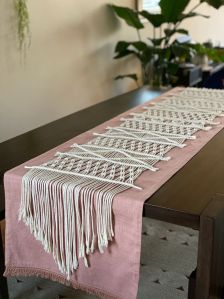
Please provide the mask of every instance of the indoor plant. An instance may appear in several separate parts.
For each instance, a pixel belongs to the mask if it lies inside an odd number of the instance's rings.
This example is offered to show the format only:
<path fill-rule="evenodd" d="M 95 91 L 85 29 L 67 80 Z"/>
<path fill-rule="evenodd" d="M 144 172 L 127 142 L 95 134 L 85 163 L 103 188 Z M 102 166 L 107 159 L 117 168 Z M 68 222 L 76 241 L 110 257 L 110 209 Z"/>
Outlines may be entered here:
<path fill-rule="evenodd" d="M 22 55 L 22 59 L 26 54 L 27 50 L 30 45 L 31 38 L 30 37 L 29 17 L 29 15 L 27 5 L 27 0 L 16 0 L 14 1 L 17 18 L 17 33 L 18 39 L 19 49 Z"/>
<path fill-rule="evenodd" d="M 181 27 L 182 24 L 185 19 L 199 16 L 208 18 L 208 16 L 203 15 L 196 11 L 203 2 L 205 2 L 217 9 L 224 4 L 224 0 L 201 0 L 191 9 L 187 12 L 184 11 L 190 2 L 190 0 L 183 0 L 179 1 L 173 0 L 161 0 L 159 4 L 161 11 L 159 14 L 152 14 L 147 11 L 138 11 L 125 7 L 112 5 L 112 7 L 117 16 L 125 21 L 130 26 L 136 29 L 138 40 L 130 42 L 126 41 L 119 41 L 115 48 L 115 60 L 130 55 L 135 55 L 141 64 L 142 74 L 142 84 L 150 84 L 154 87 L 158 87 L 165 84 L 173 83 L 176 79 L 175 75 L 181 62 L 188 60 L 196 53 L 199 47 L 189 44 L 180 44 L 173 38 L 178 34 L 188 34 L 187 30 Z M 143 41 L 141 37 L 141 30 L 145 27 L 142 18 L 143 16 L 154 28 L 154 36 L 149 38 L 148 41 Z M 128 77 L 133 79 L 137 82 L 139 82 L 137 74 L 126 74 L 115 77 L 118 79 Z M 160 36 L 156 36 L 156 28 L 159 28 Z M 211 52 L 211 48 L 207 53 Z"/>

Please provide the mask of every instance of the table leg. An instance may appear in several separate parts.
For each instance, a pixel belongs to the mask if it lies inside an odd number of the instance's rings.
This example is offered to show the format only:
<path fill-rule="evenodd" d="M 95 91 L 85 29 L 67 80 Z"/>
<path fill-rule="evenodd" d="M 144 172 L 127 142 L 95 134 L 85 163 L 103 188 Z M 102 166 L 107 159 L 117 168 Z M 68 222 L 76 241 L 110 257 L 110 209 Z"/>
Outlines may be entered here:
<path fill-rule="evenodd" d="M 196 268 L 191 274 L 189 278 L 188 289 L 188 295 L 187 299 L 195 299 L 195 294 L 196 278 Z"/>
<path fill-rule="evenodd" d="M 224 195 L 217 195 L 210 203 L 205 209 L 201 215 L 200 220 L 199 242 L 198 253 L 198 257 L 196 278 L 195 295 L 195 299 L 201 299 L 224 298 L 223 290 L 224 284 Z"/>
<path fill-rule="evenodd" d="M 3 275 L 5 267 L 4 259 L 3 242 L 2 238 L 1 229 L 0 230 L 0 299 L 9 299 L 8 288 L 7 284 L 7 280 Z"/>

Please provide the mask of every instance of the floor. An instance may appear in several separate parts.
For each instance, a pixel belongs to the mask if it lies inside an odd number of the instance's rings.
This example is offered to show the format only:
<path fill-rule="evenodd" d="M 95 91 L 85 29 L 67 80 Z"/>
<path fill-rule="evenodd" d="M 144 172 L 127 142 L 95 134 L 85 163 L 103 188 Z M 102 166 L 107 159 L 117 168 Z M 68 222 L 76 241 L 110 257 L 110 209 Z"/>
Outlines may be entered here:
<path fill-rule="evenodd" d="M 196 266 L 197 250 L 198 236 L 198 232 L 190 229 L 147 218 L 143 220 L 142 241 L 141 271 L 138 295 L 137 299 L 182 299 L 187 298 L 188 276 Z M 89 295 L 83 292 L 72 289 L 50 281 L 38 278 L 29 278 L 20 277 L 8 279 L 9 290 L 10 294 L 10 299 L 97 299 L 97 297 Z"/>

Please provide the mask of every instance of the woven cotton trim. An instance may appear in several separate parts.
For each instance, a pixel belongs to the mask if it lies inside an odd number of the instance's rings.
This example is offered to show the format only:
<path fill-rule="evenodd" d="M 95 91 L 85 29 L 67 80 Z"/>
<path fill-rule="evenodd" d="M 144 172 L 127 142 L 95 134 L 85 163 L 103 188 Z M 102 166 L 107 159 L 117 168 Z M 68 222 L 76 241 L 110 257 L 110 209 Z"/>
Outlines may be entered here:
<path fill-rule="evenodd" d="M 102 253 L 114 236 L 112 210 L 112 203 L 115 195 L 131 187 L 141 190 L 141 186 L 136 186 L 134 182 L 144 171 L 159 171 L 155 164 L 159 161 L 167 161 L 171 158 L 165 154 L 175 147 L 182 148 L 186 146 L 185 141 L 196 138 L 195 133 L 199 130 L 209 130 L 219 123 L 214 119 L 218 116 L 223 116 L 224 110 L 224 91 L 193 88 L 187 88 L 177 94 L 170 96 L 164 96 L 164 100 L 158 103 L 150 103 L 139 113 L 131 113 L 126 117 L 121 119 L 121 126 L 107 127 L 104 133 L 93 132 L 94 138 L 85 144 L 73 144 L 70 151 L 56 153 L 55 158 L 41 165 L 25 167 L 30 169 L 22 180 L 22 194 L 19 219 L 28 225 L 35 238 L 41 241 L 46 251 L 52 254 L 61 272 L 67 275 L 67 280 L 78 267 L 80 258 L 84 258 L 84 263 L 88 267 L 88 254 L 93 253 L 96 247 Z"/>
<path fill-rule="evenodd" d="M 105 290 L 103 290 L 93 286 L 88 286 L 78 283 L 74 281 L 70 281 L 66 280 L 66 278 L 61 275 L 58 275 L 52 272 L 38 268 L 26 267 L 25 267 L 6 266 L 6 268 L 4 274 L 5 277 L 14 277 L 19 276 L 28 277 L 35 276 L 40 277 L 44 279 L 49 279 L 64 285 L 68 287 L 70 287 L 84 291 L 91 295 L 94 295 L 100 298 L 105 299 L 122 299 L 121 297 L 115 296 Z"/>

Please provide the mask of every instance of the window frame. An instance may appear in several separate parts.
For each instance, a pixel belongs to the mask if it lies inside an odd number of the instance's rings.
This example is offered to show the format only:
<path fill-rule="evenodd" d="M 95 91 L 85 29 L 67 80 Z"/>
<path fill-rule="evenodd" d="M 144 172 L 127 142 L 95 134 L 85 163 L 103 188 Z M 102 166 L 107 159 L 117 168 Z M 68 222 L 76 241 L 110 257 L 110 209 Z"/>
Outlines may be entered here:
<path fill-rule="evenodd" d="M 147 9 L 144 9 L 144 1 L 146 0 L 136 0 L 136 8 L 138 11 L 145 10 Z M 153 11 L 146 10 L 149 11 L 151 13 L 155 14 L 159 14 L 160 12 L 159 8 L 157 11 L 155 7 L 155 11 L 151 12 Z"/>

